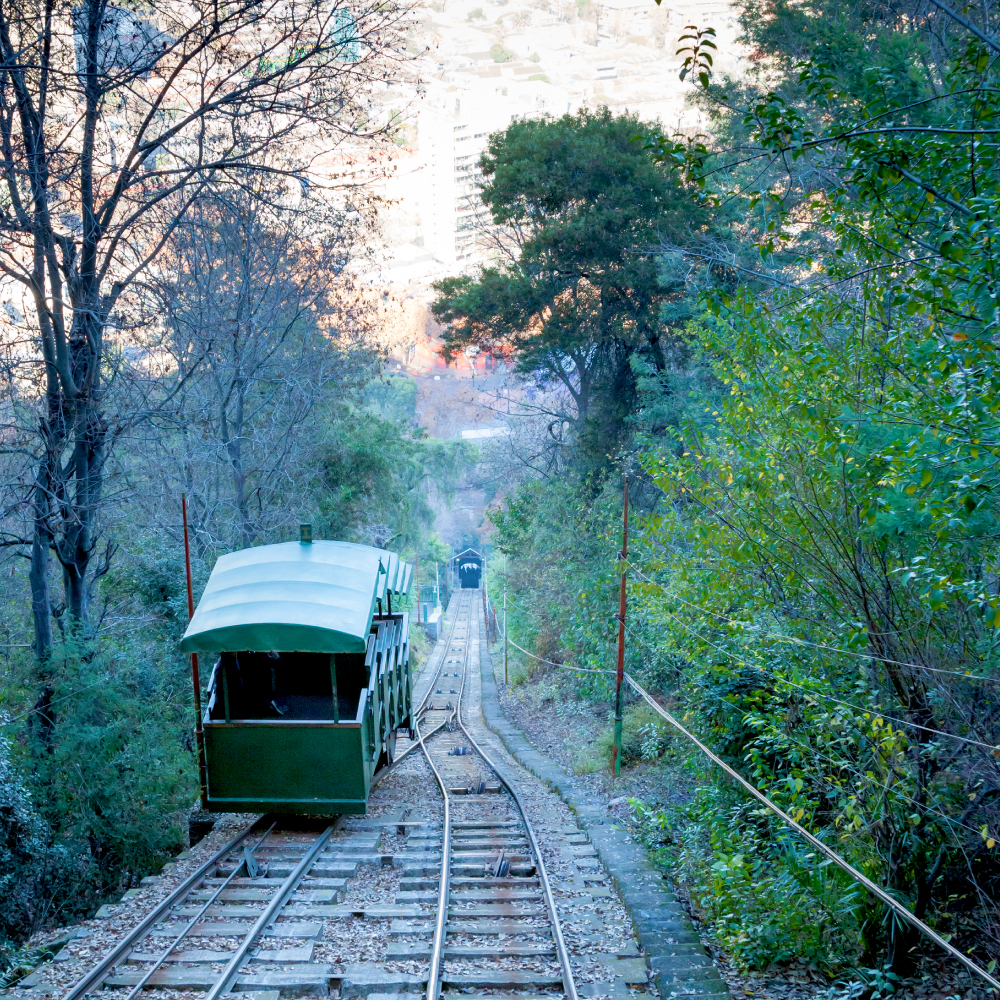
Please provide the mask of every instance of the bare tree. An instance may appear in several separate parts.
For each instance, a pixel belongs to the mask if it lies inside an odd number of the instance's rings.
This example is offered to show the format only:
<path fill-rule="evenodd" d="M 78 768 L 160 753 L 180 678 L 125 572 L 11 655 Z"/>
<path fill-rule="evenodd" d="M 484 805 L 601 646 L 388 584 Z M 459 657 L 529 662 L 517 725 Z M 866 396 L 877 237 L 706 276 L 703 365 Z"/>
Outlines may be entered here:
<path fill-rule="evenodd" d="M 332 398 L 342 399 L 381 358 L 369 345 L 367 304 L 352 294 L 345 270 L 356 235 L 357 222 L 312 199 L 292 207 L 283 204 L 268 173 L 245 176 L 241 185 L 204 194 L 170 238 L 162 274 L 150 284 L 163 312 L 164 334 L 159 346 L 172 359 L 160 388 L 167 403 L 159 408 L 147 454 L 154 457 L 157 481 L 187 493 L 201 551 L 250 545 L 296 518 L 309 504 L 309 483 L 301 480 L 310 449 L 317 444 L 316 422 Z"/>
<path fill-rule="evenodd" d="M 113 320 L 131 286 L 169 242 L 208 186 L 241 175 L 250 164 L 305 179 L 312 158 L 346 137 L 373 136 L 380 131 L 372 102 L 375 84 L 390 75 L 403 8 L 380 0 L 150 0 L 140 13 L 99 0 L 0 0 L 0 161 L 4 187 L 0 203 L 0 272 L 27 291 L 31 337 L 17 363 L 34 362 L 21 391 L 39 398 L 30 501 L 31 586 L 35 653 L 44 662 L 52 646 L 49 563 L 52 550 L 61 564 L 69 622 L 80 634 L 87 635 L 93 582 L 101 569 L 99 519 L 110 443 L 114 435 L 106 410 L 108 359 L 122 342 Z"/>

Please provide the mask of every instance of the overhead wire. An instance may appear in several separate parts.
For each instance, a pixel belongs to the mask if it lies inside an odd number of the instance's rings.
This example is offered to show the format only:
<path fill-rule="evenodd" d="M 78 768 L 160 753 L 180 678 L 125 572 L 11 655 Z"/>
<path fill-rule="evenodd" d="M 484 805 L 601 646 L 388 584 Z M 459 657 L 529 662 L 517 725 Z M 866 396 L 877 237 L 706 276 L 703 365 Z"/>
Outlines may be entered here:
<path fill-rule="evenodd" d="M 679 722 L 642 688 L 629 673 L 625 672 L 624 677 L 637 693 L 662 717 L 690 741 L 730 777 L 830 860 L 892 910 L 939 946 L 956 958 L 967 968 L 1000 991 L 1000 981 L 957 949 L 881 887 L 858 870 L 774 803 L 711 750 Z"/>
<path fill-rule="evenodd" d="M 775 682 L 789 685 L 802 691 L 815 698 L 822 698 L 830 702 L 863 713 L 873 714 L 906 727 L 916 726 L 922 731 L 988 750 L 992 753 L 1000 750 L 1000 746 L 961 736 L 904 720 L 886 713 L 880 709 L 868 708 L 851 703 L 777 675 L 772 675 L 771 679 Z M 666 614 L 693 635 L 735 661 L 767 676 L 766 672 L 762 667 L 743 658 L 712 641 L 694 629 L 677 616 L 663 608 Z"/>
<path fill-rule="evenodd" d="M 28 717 L 34 714 L 41 714 L 46 712 L 50 706 L 84 693 L 107 682 L 103 677 L 91 684 L 77 690 L 53 699 L 44 707 L 36 707 L 15 717 L 0 722 L 0 728 L 11 725 Z"/>
<path fill-rule="evenodd" d="M 534 659 L 560 669 L 582 672 L 602 673 L 608 675 L 615 675 L 615 670 L 609 668 L 603 669 L 591 668 L 568 664 L 562 664 L 540 657 L 525 650 L 508 637 L 507 641 L 518 650 Z M 915 806 L 919 806 L 925 810 L 933 813 L 943 819 L 950 824 L 959 826 L 975 834 L 980 834 L 979 830 L 958 821 L 937 809 L 924 803 L 920 803 L 895 789 L 894 794 Z M 785 739 L 797 746 L 817 755 L 834 764 L 840 763 L 816 749 L 793 739 L 786 734 Z M 712 699 L 733 711 L 742 711 L 735 706 L 716 696 Z M 626 624 L 626 628 L 634 637 L 636 633 L 634 629 Z M 654 653 L 640 640 L 636 640 L 650 652 Z"/>
<path fill-rule="evenodd" d="M 885 890 L 862 873 L 794 819 L 712 751 L 669 713 L 626 671 L 623 676 L 630 686 L 660 715 L 730 777 L 809 843 L 908 923 L 956 958 L 967 968 L 999 991 L 1000 982 L 947 941 Z M 561 664 L 532 654 L 513 643 L 508 637 L 507 642 L 535 659 L 561 669 L 608 674 L 616 671 Z"/>
<path fill-rule="evenodd" d="M 798 689 L 817 699 L 821 698 L 838 705 L 863 713 L 872 714 L 905 727 L 911 727 L 916 724 L 888 714 L 880 709 L 867 708 L 837 698 L 833 695 L 810 688 L 784 677 L 775 676 L 770 679 Z M 745 659 L 715 643 L 694 629 L 677 616 L 663 608 L 666 614 L 694 636 L 741 664 L 747 666 L 763 675 L 768 676 L 765 670 L 757 664 Z M 919 728 L 924 732 L 936 735 L 959 742 L 980 747 L 994 753 L 1000 750 L 1000 746 L 920 725 Z M 508 638 L 508 642 L 527 655 L 556 667 L 564 665 L 538 657 L 518 646 Z M 600 673 L 602 671 L 591 668 L 568 668 L 573 669 L 589 670 Z"/>
<path fill-rule="evenodd" d="M 881 662 L 898 666 L 955 676 L 967 680 L 983 681 L 990 683 L 1000 683 L 1000 678 L 988 677 L 908 662 L 837 647 L 822 643 L 818 643 L 792 636 L 785 636 L 779 633 L 767 632 L 764 637 L 791 644 L 826 650 L 868 660 L 877 659 Z M 730 623 L 746 627 L 748 623 L 697 605 L 670 591 L 660 583 L 648 577 L 633 563 L 626 559 L 625 563 L 647 582 L 656 587 L 672 598 L 703 613 Z"/>
<path fill-rule="evenodd" d="M 943 819 L 952 826 L 957 826 L 977 836 L 981 834 L 980 830 L 970 826 L 932 806 L 922 803 L 903 793 L 894 787 L 893 794 L 916 807 L 932 813 Z M 844 766 L 843 762 L 824 753 L 817 748 L 793 739 L 787 732 L 782 734 L 781 738 L 798 747 L 836 766 Z M 749 715 L 748 711 L 739 707 L 719 696 L 704 692 L 704 696 L 733 712 Z M 632 636 L 634 641 L 649 652 L 656 654 L 638 636 L 634 629 L 626 625 L 627 632 Z"/>

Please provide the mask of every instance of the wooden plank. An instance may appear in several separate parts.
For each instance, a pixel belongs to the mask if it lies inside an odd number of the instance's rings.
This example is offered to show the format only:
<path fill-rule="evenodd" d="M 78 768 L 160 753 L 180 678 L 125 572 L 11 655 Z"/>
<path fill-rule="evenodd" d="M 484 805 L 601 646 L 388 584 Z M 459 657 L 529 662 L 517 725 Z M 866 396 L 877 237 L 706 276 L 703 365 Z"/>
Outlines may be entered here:
<path fill-rule="evenodd" d="M 466 987 L 501 988 L 511 986 L 553 986 L 562 985 L 562 977 L 558 974 L 549 974 L 516 970 L 497 969 L 497 970 L 459 974 L 442 974 L 441 981 L 443 986 Z"/>
<path fill-rule="evenodd" d="M 555 945 L 506 943 L 500 945 L 478 946 L 474 945 L 464 946 L 445 946 L 444 957 L 456 959 L 479 958 L 488 958 L 510 956 L 520 957 L 556 955 Z M 407 942 L 391 942 L 387 945 L 386 958 L 429 957 L 431 952 L 431 942 Z"/>
<path fill-rule="evenodd" d="M 494 902 L 536 900 L 544 899 L 540 889 L 519 890 L 515 889 L 499 889 L 495 891 L 485 890 L 470 890 L 451 894 L 450 899 L 451 904 L 458 904 L 466 902 Z M 411 904 L 420 903 L 431 905 L 437 902 L 438 896 L 437 892 L 417 891 L 402 891 L 395 894 L 395 902 L 402 904 Z"/>
<path fill-rule="evenodd" d="M 449 917 L 504 916 L 526 917 L 543 915 L 547 914 L 547 909 L 538 907 L 531 907 L 522 909 L 509 904 L 484 904 L 458 909 L 450 901 L 449 906 Z"/>
<path fill-rule="evenodd" d="M 333 864 L 317 862 L 310 870 L 310 874 L 326 879 L 344 880 L 355 875 L 359 866 L 359 862 L 355 857 Z M 277 862 L 268 864 L 268 878 L 283 879 L 288 877 L 296 865 L 290 862 Z M 224 878 L 231 874 L 237 866 L 234 862 L 226 865 L 220 865 L 217 870 L 220 876 Z M 239 878 L 233 881 L 238 882 Z"/>
<path fill-rule="evenodd" d="M 233 987 L 233 991 L 250 990 L 294 990 L 305 994 L 326 995 L 330 980 L 334 975 L 333 967 L 328 965 L 307 965 L 293 972 L 264 972 L 239 975 Z M 146 985 L 151 988 L 209 990 L 219 978 L 219 973 L 209 965 L 179 968 L 161 969 L 154 973 Z M 131 987 L 136 985 L 145 974 L 141 971 L 126 971 L 111 976 L 104 981 L 105 988 Z"/>
<path fill-rule="evenodd" d="M 266 887 L 225 889 L 216 897 L 223 901 L 249 902 L 270 900 L 282 883 L 280 879 L 273 879 L 274 885 Z M 291 899 L 302 902 L 330 902 L 335 900 L 337 894 L 335 890 L 327 889 L 297 889 Z M 195 890 L 189 894 L 188 901 L 205 901 L 211 897 L 214 890 Z"/>

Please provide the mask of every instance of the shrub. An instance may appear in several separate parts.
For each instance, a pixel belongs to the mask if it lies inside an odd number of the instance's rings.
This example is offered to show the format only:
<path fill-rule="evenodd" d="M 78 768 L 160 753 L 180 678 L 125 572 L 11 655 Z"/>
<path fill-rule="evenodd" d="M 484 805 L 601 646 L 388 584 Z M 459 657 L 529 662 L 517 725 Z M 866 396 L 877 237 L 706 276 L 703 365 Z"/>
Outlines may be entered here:
<path fill-rule="evenodd" d="M 98 893 L 102 895 L 131 886 L 183 849 L 185 838 L 181 817 L 197 797 L 196 769 L 189 736 L 189 685 L 184 660 L 172 659 L 155 647 L 144 650 L 124 650 L 88 658 L 69 648 L 58 657 L 53 667 L 54 704 L 72 705 L 72 714 L 58 715 L 45 747 L 35 747 L 35 788 L 56 840 L 89 855 L 99 871 Z"/>
<path fill-rule="evenodd" d="M 36 808 L 31 792 L 11 756 L 12 743 L 0 736 L 0 972 L 17 963 L 20 952 L 19 945 L 32 933 L 55 921 L 93 882 L 93 867 L 88 858 L 52 842 L 50 828 Z"/>

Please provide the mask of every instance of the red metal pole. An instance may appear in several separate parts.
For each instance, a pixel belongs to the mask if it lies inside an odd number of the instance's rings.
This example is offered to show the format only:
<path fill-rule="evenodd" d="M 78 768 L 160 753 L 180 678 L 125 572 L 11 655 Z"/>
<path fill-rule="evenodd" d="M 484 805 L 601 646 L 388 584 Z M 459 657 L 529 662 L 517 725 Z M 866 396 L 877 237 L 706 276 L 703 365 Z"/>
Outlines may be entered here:
<path fill-rule="evenodd" d="M 199 773 L 202 808 L 208 810 L 207 770 L 202 719 L 199 666 L 197 653 L 192 652 L 191 657 L 192 680 L 196 715 L 195 733 L 199 762 Z M 190 556 L 186 504 L 186 495 L 182 493 L 182 512 L 189 623 L 194 613 L 193 589 Z"/>
<path fill-rule="evenodd" d="M 626 607 L 626 570 L 628 530 L 628 478 L 626 474 L 624 481 L 624 500 L 622 548 L 620 555 L 622 562 L 618 619 L 619 623 L 617 659 L 615 717 L 613 760 L 613 772 L 615 776 L 620 775 L 620 763 L 623 723 L 621 694 L 624 676 L 625 627 Z"/>

